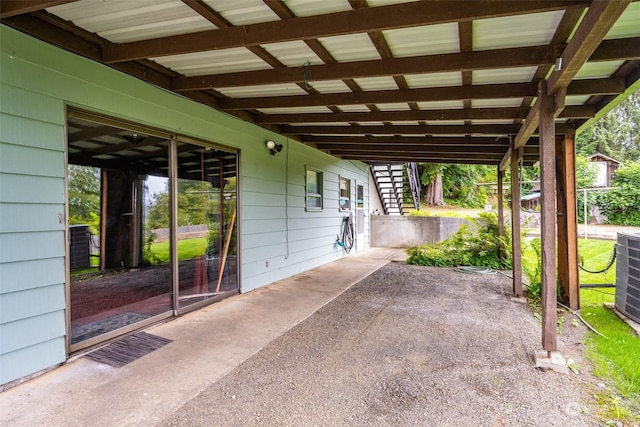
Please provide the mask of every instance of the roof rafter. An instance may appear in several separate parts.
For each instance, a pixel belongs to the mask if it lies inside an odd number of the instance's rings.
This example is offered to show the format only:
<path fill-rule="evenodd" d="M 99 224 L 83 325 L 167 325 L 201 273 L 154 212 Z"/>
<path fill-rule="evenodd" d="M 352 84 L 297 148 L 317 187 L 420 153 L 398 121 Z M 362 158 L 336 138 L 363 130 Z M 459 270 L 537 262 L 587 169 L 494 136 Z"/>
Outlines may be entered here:
<path fill-rule="evenodd" d="M 35 12 L 40 10 L 59 5 L 72 2 L 78 0 L 4 0 L 0 2 L 0 19 L 2 19 L 27 13 Z"/>
<path fill-rule="evenodd" d="M 479 137 L 463 136 L 459 137 L 447 136 L 434 137 L 426 136 L 323 136 L 303 136 L 299 139 L 303 142 L 319 145 L 333 144 L 358 146 L 361 145 L 378 145 L 384 148 L 385 144 L 409 146 L 417 146 L 452 147 L 456 146 L 463 147 L 498 147 L 503 153 L 509 146 L 509 142 L 506 138 L 496 137 Z"/>
<path fill-rule="evenodd" d="M 562 53 L 562 67 L 553 71 L 545 87 L 548 95 L 561 97 L 559 104 L 564 108 L 565 89 L 586 61 L 598 50 L 603 51 L 603 39 L 608 32 L 629 4 L 631 0 L 594 0 L 578 27 L 574 35 Z M 525 145 L 530 137 L 538 127 L 540 111 L 540 97 L 538 97 L 534 105 L 528 114 L 523 126 L 515 138 L 513 149 L 517 150 Z M 506 168 L 511 153 L 509 149 L 500 163 L 500 169 Z M 558 115 L 560 108 L 556 108 L 555 114 Z"/>
<path fill-rule="evenodd" d="M 349 62 L 308 66 L 306 75 L 315 81 L 328 80 L 339 80 L 348 78 L 388 76 L 456 71 L 491 69 L 495 68 L 527 66 L 552 65 L 565 49 L 565 44 L 548 45 L 518 48 L 499 49 L 423 56 Z M 305 74 L 302 67 L 289 67 L 281 69 L 258 70 L 245 72 L 207 75 L 175 78 L 172 88 L 177 91 L 284 83 L 300 83 L 305 81 Z M 627 47 L 620 47 L 623 43 L 618 40 L 604 40 L 594 54 L 599 61 L 623 60 L 640 54 L 640 39 L 624 39 Z M 609 50 L 609 45 L 617 48 Z"/>
<path fill-rule="evenodd" d="M 463 125 L 393 125 L 327 126 L 311 126 L 313 125 L 300 126 L 280 125 L 280 133 L 292 135 L 303 135 L 307 134 L 318 135 L 424 135 L 453 135 L 457 134 L 470 135 L 483 135 L 500 136 L 515 135 L 521 127 L 517 124 L 467 124 Z M 558 133 L 571 133 L 576 131 L 570 124 L 564 123 L 559 123 L 555 125 Z"/>
<path fill-rule="evenodd" d="M 554 71 L 549 78 L 547 86 L 547 93 L 551 95 L 568 86 L 580 69 L 596 50 L 609 30 L 628 6 L 631 0 L 593 0 L 588 10 L 575 33 L 562 54 L 562 69 Z"/>
<path fill-rule="evenodd" d="M 479 70 L 505 67 L 536 66 L 540 64 L 553 64 L 563 49 L 563 45 L 551 46 L 542 45 L 523 48 L 513 48 L 422 56 L 360 61 L 308 66 L 306 76 L 314 81 L 329 80 L 339 80 L 347 78 L 356 78 L 431 73 L 452 71 Z M 302 67 L 290 67 L 285 69 L 271 70 L 258 70 L 245 72 L 183 77 L 174 80 L 173 89 L 177 91 L 216 88 L 285 83 L 304 82 L 305 74 Z"/>
<path fill-rule="evenodd" d="M 514 107 L 510 108 L 488 108 L 454 109 L 407 111 L 387 111 L 359 113 L 317 113 L 295 114 L 265 114 L 256 116 L 256 123 L 263 124 L 300 123 L 354 122 L 391 121 L 452 120 L 492 120 L 525 118 L 529 112 L 528 108 Z M 590 105 L 567 106 L 559 116 L 563 118 L 589 118 L 595 116 L 595 107 Z"/>
<path fill-rule="evenodd" d="M 516 83 L 428 88 L 357 92 L 357 94 L 347 93 L 262 97 L 241 98 L 224 100 L 220 104 L 220 109 L 227 110 L 293 107 L 379 103 L 386 103 L 432 101 L 443 101 L 465 99 L 521 98 L 527 96 L 535 96 L 537 89 L 537 83 Z M 569 85 L 567 95 L 618 94 L 623 93 L 626 88 L 624 78 L 611 78 L 574 81 Z"/>
<path fill-rule="evenodd" d="M 362 9 L 246 25 L 119 44 L 106 47 L 103 53 L 103 62 L 110 63 L 146 58 L 231 48 L 251 46 L 288 41 L 314 39 L 323 37 L 417 26 L 539 12 L 587 6 L 589 1 L 563 0 L 503 2 L 483 0 L 470 2 L 464 7 L 459 7 L 451 1 L 432 2 L 424 1 Z"/>

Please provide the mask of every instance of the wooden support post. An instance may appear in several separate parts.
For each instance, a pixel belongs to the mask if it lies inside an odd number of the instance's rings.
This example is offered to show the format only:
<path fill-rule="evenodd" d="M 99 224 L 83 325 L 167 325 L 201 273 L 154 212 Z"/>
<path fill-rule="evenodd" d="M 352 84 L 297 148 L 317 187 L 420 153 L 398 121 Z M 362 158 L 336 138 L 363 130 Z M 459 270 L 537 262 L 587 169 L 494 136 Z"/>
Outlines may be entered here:
<path fill-rule="evenodd" d="M 558 241 L 558 276 L 562 291 L 564 301 L 571 309 L 576 310 L 580 309 L 578 264 L 576 194 L 575 159 L 575 142 L 573 134 L 564 136 L 556 136 L 557 185 L 558 195 L 557 199 L 558 209 L 557 219 Z"/>
<path fill-rule="evenodd" d="M 556 231 L 555 223 L 556 217 L 556 200 L 555 187 L 556 177 L 554 109 L 553 96 L 548 96 L 546 81 L 541 81 L 537 97 L 540 102 L 539 131 L 541 183 L 541 221 L 542 263 L 541 269 L 542 289 L 541 301 L 542 309 L 542 348 L 548 352 L 557 351 L 557 316 Z"/>
<path fill-rule="evenodd" d="M 505 236 L 504 219 L 504 214 L 503 191 L 504 172 L 498 167 L 497 174 L 497 191 L 498 199 L 497 204 L 498 226 L 498 235 L 502 242 Z M 504 259 L 505 255 L 505 249 L 502 243 L 499 246 L 499 258 L 500 260 Z"/>
<path fill-rule="evenodd" d="M 522 296 L 522 262 L 521 239 L 520 206 L 519 165 L 519 159 L 522 154 L 522 150 L 515 150 L 512 142 L 511 169 L 511 213 L 512 235 L 512 257 L 513 279 L 513 293 L 517 296 Z"/>

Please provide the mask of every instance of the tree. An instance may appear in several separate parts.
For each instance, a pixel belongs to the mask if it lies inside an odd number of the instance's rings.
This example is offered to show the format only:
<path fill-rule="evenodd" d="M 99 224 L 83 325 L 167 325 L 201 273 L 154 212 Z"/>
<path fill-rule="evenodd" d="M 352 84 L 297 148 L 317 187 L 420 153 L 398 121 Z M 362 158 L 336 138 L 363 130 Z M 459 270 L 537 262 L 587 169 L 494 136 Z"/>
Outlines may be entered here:
<path fill-rule="evenodd" d="M 640 160 L 640 91 L 637 91 L 577 136 L 576 141 L 576 147 L 578 154 L 585 156 L 601 153 L 614 158 L 623 162 L 635 161 Z"/>
<path fill-rule="evenodd" d="M 101 189 L 99 168 L 74 165 L 69 165 L 68 170 L 68 186 L 69 220 L 70 224 L 90 224 L 93 233 L 98 233 L 100 217 L 100 195 Z"/>
<path fill-rule="evenodd" d="M 423 186 L 424 203 L 430 206 L 444 206 L 446 200 L 454 204 L 469 207 L 481 207 L 487 202 L 487 188 L 476 184 L 483 181 L 488 182 L 497 180 L 495 167 L 461 164 L 419 164 L 421 182 Z"/>
<path fill-rule="evenodd" d="M 640 161 L 626 164 L 616 171 L 613 182 L 613 186 L 618 188 L 604 193 L 598 194 L 596 198 L 596 203 L 600 209 L 607 217 L 608 223 L 620 225 L 640 226 Z"/>
<path fill-rule="evenodd" d="M 423 191 L 424 195 L 424 203 L 429 206 L 444 206 L 444 201 L 441 172 L 440 169 L 440 165 L 436 164 L 428 164 L 424 163 L 420 165 L 420 175 L 421 183 L 424 188 Z"/>

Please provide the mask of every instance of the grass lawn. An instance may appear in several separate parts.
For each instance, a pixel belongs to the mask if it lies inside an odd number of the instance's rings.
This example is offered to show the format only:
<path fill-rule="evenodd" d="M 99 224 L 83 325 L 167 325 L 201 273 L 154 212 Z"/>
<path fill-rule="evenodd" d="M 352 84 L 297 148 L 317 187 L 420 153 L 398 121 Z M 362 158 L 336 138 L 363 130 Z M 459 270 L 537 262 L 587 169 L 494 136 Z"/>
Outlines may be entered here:
<path fill-rule="evenodd" d="M 206 238 L 200 238 L 184 239 L 178 241 L 178 256 L 179 260 L 190 259 L 196 258 L 198 256 L 204 256 L 206 245 Z M 150 250 L 157 258 L 163 262 L 168 262 L 170 253 L 169 246 L 169 241 L 150 244 Z"/>
<path fill-rule="evenodd" d="M 595 394 L 601 404 L 603 414 L 606 418 L 624 421 L 635 425 L 640 419 L 640 338 L 635 335 L 632 329 L 610 310 L 602 306 L 606 302 L 614 303 L 615 297 L 615 288 L 582 288 L 580 292 L 581 312 L 582 317 L 607 338 L 600 337 L 594 333 L 590 333 L 587 340 L 587 354 L 594 364 L 596 375 L 614 384 L 625 401 L 615 394 L 599 391 Z M 579 239 L 579 255 L 581 264 L 589 270 L 596 271 L 605 268 L 611 256 L 615 242 L 595 239 Z M 592 274 L 580 270 L 580 284 L 616 284 L 615 264 L 605 273 Z M 523 263 L 535 263 L 535 252 L 529 248 L 523 254 Z"/>

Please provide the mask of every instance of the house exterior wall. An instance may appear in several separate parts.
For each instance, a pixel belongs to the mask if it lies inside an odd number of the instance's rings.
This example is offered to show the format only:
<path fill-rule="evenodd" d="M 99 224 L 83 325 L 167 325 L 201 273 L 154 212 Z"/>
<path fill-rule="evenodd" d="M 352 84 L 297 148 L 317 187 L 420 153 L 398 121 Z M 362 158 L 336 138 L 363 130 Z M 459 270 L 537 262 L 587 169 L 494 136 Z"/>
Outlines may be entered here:
<path fill-rule="evenodd" d="M 61 50 L 4 26 L 0 25 L 0 332 L 0 385 L 62 362 L 66 359 L 66 287 L 66 182 L 66 107 L 70 106 L 240 150 L 240 176 L 239 219 L 241 270 L 241 291 L 246 292 L 344 256 L 344 251 L 335 244 L 344 213 L 338 209 L 339 177 L 351 179 L 351 204 L 355 215 L 355 183 L 365 186 L 365 212 L 369 211 L 368 167 L 363 163 L 343 161 L 264 129 L 163 90 L 86 59 Z M 320 211 L 305 211 L 305 166 L 323 171 L 324 209 Z M 272 157 L 263 143 L 269 138 L 284 145 L 284 151 Z M 364 249 L 369 247 L 369 224 L 366 220 Z"/>

